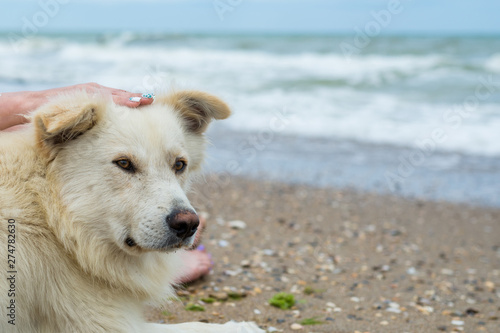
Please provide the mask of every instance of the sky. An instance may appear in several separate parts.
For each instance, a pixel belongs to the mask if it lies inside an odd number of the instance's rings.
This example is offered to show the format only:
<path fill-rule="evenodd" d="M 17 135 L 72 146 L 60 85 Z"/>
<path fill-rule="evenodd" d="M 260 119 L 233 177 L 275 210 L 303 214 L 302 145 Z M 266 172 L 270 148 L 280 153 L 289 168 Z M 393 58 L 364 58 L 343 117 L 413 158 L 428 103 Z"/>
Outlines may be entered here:
<path fill-rule="evenodd" d="M 36 30 L 41 33 L 68 32 L 111 32 L 130 31 L 158 33 L 354 33 L 368 29 L 381 29 L 381 34 L 491 34 L 500 35 L 500 0 L 294 0 L 142 0 L 39 0 L 35 1 L 19 0 L 0 0 L 0 31 L 19 33 Z"/>

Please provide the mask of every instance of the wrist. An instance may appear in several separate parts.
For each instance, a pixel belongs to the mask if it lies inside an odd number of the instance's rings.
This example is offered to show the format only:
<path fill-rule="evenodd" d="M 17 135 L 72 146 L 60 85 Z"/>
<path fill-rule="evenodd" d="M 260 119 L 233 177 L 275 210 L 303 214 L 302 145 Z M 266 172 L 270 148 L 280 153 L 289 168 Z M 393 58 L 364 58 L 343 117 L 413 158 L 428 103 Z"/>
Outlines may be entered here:
<path fill-rule="evenodd" d="M 40 92 L 25 91 L 25 92 L 2 93 L 0 97 L 0 130 L 3 130 L 12 126 L 19 125 L 30 121 L 25 116 L 36 109 L 43 104 L 46 100 Z"/>
<path fill-rule="evenodd" d="M 47 96 L 44 91 L 28 91 L 26 92 L 20 93 L 19 98 L 19 103 L 20 107 L 19 109 L 24 116 L 34 111 L 47 102 Z"/>

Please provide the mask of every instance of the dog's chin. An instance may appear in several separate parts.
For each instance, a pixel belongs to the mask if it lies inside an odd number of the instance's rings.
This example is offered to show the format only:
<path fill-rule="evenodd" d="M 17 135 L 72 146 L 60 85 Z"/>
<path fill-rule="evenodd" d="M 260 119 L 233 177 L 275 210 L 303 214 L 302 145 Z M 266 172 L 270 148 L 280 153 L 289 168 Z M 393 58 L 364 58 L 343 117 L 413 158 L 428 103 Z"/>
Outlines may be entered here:
<path fill-rule="evenodd" d="M 168 239 L 163 241 L 151 242 L 143 242 L 134 240 L 132 237 L 127 237 L 122 246 L 127 252 L 131 252 L 135 253 L 140 252 L 154 252 L 152 251 L 160 252 L 169 253 L 177 251 L 183 249 L 187 249 L 191 248 L 194 242 L 194 236 L 182 240 Z"/>

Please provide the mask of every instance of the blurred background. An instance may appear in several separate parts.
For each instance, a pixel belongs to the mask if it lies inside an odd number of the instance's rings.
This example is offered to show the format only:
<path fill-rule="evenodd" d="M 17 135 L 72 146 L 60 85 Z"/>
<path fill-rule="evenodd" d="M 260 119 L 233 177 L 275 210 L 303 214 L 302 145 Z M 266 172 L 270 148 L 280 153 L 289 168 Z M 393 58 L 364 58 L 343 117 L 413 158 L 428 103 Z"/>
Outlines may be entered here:
<path fill-rule="evenodd" d="M 66 0 L 0 1 L 0 92 L 44 89 L 93 81 L 107 86 L 142 92 L 161 91 L 172 87 L 204 90 L 220 96 L 232 106 L 235 116 L 214 125 L 209 134 L 212 140 L 207 168 L 209 172 L 275 180 L 324 187 L 347 188 L 428 199 L 461 202 L 500 207 L 500 2 L 492 0 L 412 0 L 260 1 L 254 0 L 116 1 L 112 0 L 90 1 Z"/>

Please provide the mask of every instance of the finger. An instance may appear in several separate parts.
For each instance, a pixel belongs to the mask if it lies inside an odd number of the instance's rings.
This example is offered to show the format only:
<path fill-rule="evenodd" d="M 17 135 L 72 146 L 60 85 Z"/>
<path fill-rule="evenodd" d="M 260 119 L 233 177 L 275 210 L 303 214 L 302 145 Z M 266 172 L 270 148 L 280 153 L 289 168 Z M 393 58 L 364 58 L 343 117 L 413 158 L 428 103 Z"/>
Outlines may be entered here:
<path fill-rule="evenodd" d="M 129 96 L 131 97 L 124 95 L 113 95 L 113 100 L 115 104 L 129 107 L 134 108 L 138 107 L 141 103 L 142 98 L 138 96 Z"/>
<path fill-rule="evenodd" d="M 136 97 L 142 97 L 142 94 L 140 93 L 134 93 L 127 91 L 123 90 L 113 89 L 113 90 L 109 92 L 114 96 L 119 96 Z"/>
<path fill-rule="evenodd" d="M 154 94 L 129 93 L 131 92 L 115 92 L 112 96 L 116 104 L 132 107 L 137 107 L 143 105 L 148 105 L 154 103 Z"/>
<path fill-rule="evenodd" d="M 146 98 L 142 97 L 140 103 L 141 106 L 148 105 L 152 104 L 154 101 L 154 99 L 152 98 Z"/>

